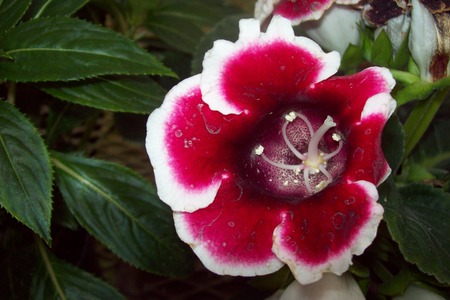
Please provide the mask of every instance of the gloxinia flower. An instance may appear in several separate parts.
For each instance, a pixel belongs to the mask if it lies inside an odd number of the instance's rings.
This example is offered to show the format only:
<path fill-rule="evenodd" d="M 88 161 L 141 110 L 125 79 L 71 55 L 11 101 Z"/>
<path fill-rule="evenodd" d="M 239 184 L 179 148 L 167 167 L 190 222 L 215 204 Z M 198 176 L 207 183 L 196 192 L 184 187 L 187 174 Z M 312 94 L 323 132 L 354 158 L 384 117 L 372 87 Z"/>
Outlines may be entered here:
<path fill-rule="evenodd" d="M 361 254 L 373 241 L 384 210 L 377 202 L 378 195 L 376 186 L 388 176 L 390 169 L 381 151 L 381 134 L 385 123 L 395 107 L 395 102 L 389 94 L 395 82 L 386 68 L 372 67 L 354 75 L 330 77 L 337 71 L 340 61 L 338 52 L 324 53 L 316 43 L 307 38 L 295 36 L 289 20 L 274 16 L 265 33 L 260 32 L 259 22 L 253 19 L 241 20 L 239 40 L 235 43 L 219 39 L 205 56 L 202 74 L 185 79 L 168 93 L 161 107 L 153 112 L 148 119 L 146 146 L 154 171 L 159 197 L 173 209 L 176 230 L 180 238 L 189 245 L 208 269 L 219 274 L 250 276 L 272 273 L 287 264 L 298 281 L 304 285 L 319 280 L 325 271 L 340 275 L 348 269 L 353 254 Z"/>
<path fill-rule="evenodd" d="M 255 6 L 255 16 L 258 20 L 263 21 L 271 15 L 279 15 L 290 20 L 293 25 L 297 25 L 304 21 L 311 20 L 318 20 L 330 6 L 335 3 L 348 5 L 352 4 L 356 4 L 361 0 L 258 0 Z"/>
<path fill-rule="evenodd" d="M 265 300 L 297 300 L 302 299 L 325 300 L 364 300 L 365 298 L 357 283 L 351 275 L 345 274 L 341 276 L 337 276 L 333 274 L 324 274 L 323 278 L 313 284 L 303 285 L 296 281 L 294 281 L 284 290 L 279 291 Z"/>

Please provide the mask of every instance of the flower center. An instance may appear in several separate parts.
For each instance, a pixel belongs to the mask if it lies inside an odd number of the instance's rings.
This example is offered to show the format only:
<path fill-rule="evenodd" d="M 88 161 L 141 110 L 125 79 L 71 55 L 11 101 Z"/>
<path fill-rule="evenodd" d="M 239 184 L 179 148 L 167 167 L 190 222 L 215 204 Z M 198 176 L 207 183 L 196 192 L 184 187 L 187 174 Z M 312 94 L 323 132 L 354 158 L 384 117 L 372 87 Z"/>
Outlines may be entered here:
<path fill-rule="evenodd" d="M 324 119 L 311 113 L 307 116 L 308 111 L 290 111 L 282 116 L 281 122 L 279 117 L 273 122 L 267 122 L 262 131 L 256 134 L 249 160 L 244 167 L 244 174 L 247 180 L 254 186 L 261 188 L 274 196 L 299 199 L 310 196 L 326 188 L 342 171 L 345 164 L 346 152 L 343 148 L 344 142 L 342 134 L 336 130 L 336 124 L 330 115 Z"/>

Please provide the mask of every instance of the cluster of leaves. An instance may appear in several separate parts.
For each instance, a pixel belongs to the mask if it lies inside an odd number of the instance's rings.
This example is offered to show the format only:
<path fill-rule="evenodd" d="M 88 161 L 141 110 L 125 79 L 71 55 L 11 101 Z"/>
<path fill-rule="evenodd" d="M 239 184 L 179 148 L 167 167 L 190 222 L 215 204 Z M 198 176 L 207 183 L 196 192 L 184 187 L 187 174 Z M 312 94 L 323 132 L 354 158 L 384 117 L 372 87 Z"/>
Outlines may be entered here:
<path fill-rule="evenodd" d="M 240 9 L 226 4 L 220 0 L 194 1 L 171 0 L 28 0 L 0 1 L 0 126 L 0 269 L 0 293 L 9 299 L 125 299 L 116 289 L 77 266 L 86 236 L 92 237 L 122 260 L 141 270 L 168 277 L 185 275 L 190 272 L 194 260 L 187 246 L 178 239 L 174 229 L 171 210 L 160 201 L 151 182 L 124 165 L 94 158 L 89 150 L 89 139 L 97 119 L 105 113 L 145 116 L 161 104 L 166 92 L 178 79 L 189 75 L 190 67 L 189 63 L 194 55 L 201 56 L 204 48 L 197 49 L 197 45 L 209 29 L 226 16 L 242 13 Z M 75 145 L 69 141 L 75 129 L 84 128 L 80 143 Z M 63 261 L 55 249 L 62 249 L 66 252 L 81 251 L 65 256 Z M 84 238 L 69 239 L 80 232 Z"/>

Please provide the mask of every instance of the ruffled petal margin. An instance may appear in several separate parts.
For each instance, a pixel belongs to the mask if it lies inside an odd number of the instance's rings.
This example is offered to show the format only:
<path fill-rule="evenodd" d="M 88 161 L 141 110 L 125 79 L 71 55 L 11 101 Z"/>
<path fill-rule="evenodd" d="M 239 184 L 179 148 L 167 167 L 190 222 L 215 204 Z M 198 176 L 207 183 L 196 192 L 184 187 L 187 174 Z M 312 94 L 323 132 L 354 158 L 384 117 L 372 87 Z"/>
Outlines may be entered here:
<path fill-rule="evenodd" d="M 288 20 L 275 16 L 272 20 L 265 33 L 260 33 L 259 22 L 253 19 L 240 21 L 240 36 L 236 43 L 221 40 L 216 41 L 212 49 L 206 53 L 203 65 L 201 88 L 203 99 L 213 110 L 219 111 L 223 114 L 239 114 L 243 112 L 250 114 L 264 114 L 270 112 L 275 106 L 294 101 L 298 96 L 298 92 L 304 90 L 336 73 L 340 63 L 340 55 L 336 52 L 324 53 L 316 43 L 309 39 L 302 37 L 296 37 Z"/>
<path fill-rule="evenodd" d="M 261 195 L 256 195 L 241 186 L 233 180 L 224 180 L 214 202 L 206 208 L 198 210 L 192 213 L 185 213 L 175 212 L 174 217 L 176 230 L 181 240 L 190 245 L 195 253 L 206 267 L 217 274 L 246 276 L 265 275 L 276 271 L 284 265 L 272 252 L 272 237 L 274 229 L 281 221 L 283 203 L 269 197 Z"/>
<path fill-rule="evenodd" d="M 374 184 L 364 181 L 360 181 L 352 183 L 343 184 L 328 188 L 307 202 L 302 203 L 294 210 L 285 214 L 282 223 L 275 229 L 273 250 L 280 260 L 285 262 L 290 268 L 296 279 L 302 284 L 308 284 L 319 280 L 325 272 L 329 272 L 340 275 L 348 269 L 354 254 L 359 255 L 371 244 L 376 235 L 378 225 L 382 218 L 383 210 L 382 206 L 376 202 L 378 198 L 378 193 Z"/>

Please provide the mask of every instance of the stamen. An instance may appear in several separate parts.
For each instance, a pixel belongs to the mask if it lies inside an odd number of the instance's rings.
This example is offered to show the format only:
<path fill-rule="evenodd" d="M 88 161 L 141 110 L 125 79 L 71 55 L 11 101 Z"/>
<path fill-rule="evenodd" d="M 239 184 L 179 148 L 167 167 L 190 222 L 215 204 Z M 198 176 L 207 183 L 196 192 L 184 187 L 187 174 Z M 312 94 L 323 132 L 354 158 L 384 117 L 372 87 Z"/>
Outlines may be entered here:
<path fill-rule="evenodd" d="M 324 154 L 323 156 L 323 160 L 327 161 L 328 160 L 338 154 L 341 150 L 343 146 L 343 143 L 341 139 L 339 142 L 338 148 L 332 152 L 327 154 Z"/>
<path fill-rule="evenodd" d="M 303 174 L 305 185 L 309 193 L 312 194 L 314 192 L 311 186 L 310 181 L 309 174 L 310 168 L 306 168 L 303 170 Z"/>
<path fill-rule="evenodd" d="M 303 165 L 288 165 L 283 163 L 275 162 L 273 161 L 269 158 L 263 153 L 262 152 L 260 156 L 265 160 L 263 161 L 265 161 L 271 165 L 276 167 L 288 170 L 293 170 L 294 172 L 298 172 L 298 170 L 303 170 Z"/>
<path fill-rule="evenodd" d="M 311 124 L 307 118 L 303 115 L 299 113 L 296 113 L 296 116 L 303 120 L 307 126 L 309 130 L 311 138 L 313 136 L 314 132 L 314 131 Z"/>
<path fill-rule="evenodd" d="M 331 128 L 336 126 L 336 123 L 334 123 L 332 117 L 328 115 L 324 122 L 321 126 L 314 134 L 311 138 L 310 142 L 308 146 L 308 153 L 307 162 L 304 162 L 309 166 L 316 166 L 320 164 L 323 160 L 320 154 L 318 147 L 320 141 L 326 132 Z"/>

